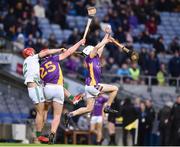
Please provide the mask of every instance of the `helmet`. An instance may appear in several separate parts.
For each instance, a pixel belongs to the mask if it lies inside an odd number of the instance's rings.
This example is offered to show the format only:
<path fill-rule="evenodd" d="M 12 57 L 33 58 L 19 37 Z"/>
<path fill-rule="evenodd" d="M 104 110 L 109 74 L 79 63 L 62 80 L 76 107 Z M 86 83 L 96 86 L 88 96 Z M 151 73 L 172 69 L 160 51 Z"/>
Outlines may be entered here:
<path fill-rule="evenodd" d="M 83 53 L 86 55 L 89 55 L 90 53 L 94 48 L 94 46 L 89 45 L 83 49 Z"/>
<path fill-rule="evenodd" d="M 24 58 L 28 58 L 26 57 L 33 55 L 35 51 L 33 48 L 25 48 L 22 52 Z"/>

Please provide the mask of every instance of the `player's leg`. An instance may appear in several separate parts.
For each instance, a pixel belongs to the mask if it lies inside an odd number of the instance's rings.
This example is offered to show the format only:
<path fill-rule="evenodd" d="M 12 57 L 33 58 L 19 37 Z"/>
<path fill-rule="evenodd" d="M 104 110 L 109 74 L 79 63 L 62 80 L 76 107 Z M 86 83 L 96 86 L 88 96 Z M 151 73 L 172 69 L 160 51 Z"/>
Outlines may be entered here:
<path fill-rule="evenodd" d="M 71 118 L 74 116 L 79 115 L 90 112 L 93 110 L 94 106 L 95 100 L 94 98 L 100 93 L 99 90 L 98 90 L 93 86 L 85 86 L 85 91 L 86 99 L 85 97 L 86 103 L 86 107 L 82 107 L 74 111 L 67 113 L 65 113 L 65 126 L 67 127 Z"/>
<path fill-rule="evenodd" d="M 65 87 L 64 90 L 64 95 L 67 99 L 68 97 L 68 100 L 72 101 L 74 97 L 75 96 L 71 95 L 71 94 Z"/>
<path fill-rule="evenodd" d="M 97 144 L 99 144 L 100 146 L 102 139 L 102 128 L 103 124 L 104 123 L 101 122 L 97 123 L 97 129 L 96 127 L 97 133 Z"/>
<path fill-rule="evenodd" d="M 57 102 L 53 101 L 53 119 L 51 125 L 51 132 L 49 136 L 49 144 L 54 144 L 55 138 L 56 133 L 59 125 L 60 123 L 61 113 L 62 115 L 63 104 L 61 104 Z"/>
<path fill-rule="evenodd" d="M 108 130 L 110 137 L 109 145 L 116 145 L 115 136 L 115 115 L 113 114 L 109 114 L 108 119 Z"/>
<path fill-rule="evenodd" d="M 45 102 L 44 107 L 44 125 L 47 119 L 47 117 L 48 111 L 52 104 L 52 102 Z"/>
<path fill-rule="evenodd" d="M 96 127 L 98 126 L 96 126 L 97 122 L 96 124 L 97 117 L 96 116 L 92 116 L 90 122 L 90 129 L 92 142 L 93 144 L 97 144 L 97 131 Z"/>
<path fill-rule="evenodd" d="M 94 106 L 95 100 L 94 98 L 88 98 L 86 102 L 87 102 L 86 107 L 82 107 L 74 111 L 67 113 L 65 113 L 65 126 L 67 127 L 71 118 L 75 116 L 87 113 L 92 111 Z"/>
<path fill-rule="evenodd" d="M 39 103 L 35 105 L 36 113 L 37 113 L 36 116 L 35 120 L 36 128 L 36 135 L 37 137 L 41 136 L 41 132 L 44 124 L 44 102 L 40 102 L 42 103 Z"/>
<path fill-rule="evenodd" d="M 53 104 L 53 111 L 54 109 L 53 114 L 53 120 L 51 124 L 51 133 L 54 133 L 55 134 L 59 125 L 60 121 L 60 117 L 62 112 L 63 104 L 61 104 L 57 102 L 54 101 Z"/>
<path fill-rule="evenodd" d="M 43 94 L 43 90 L 41 86 L 37 86 L 33 87 L 28 87 L 28 92 L 29 96 L 35 104 L 35 108 L 37 113 L 36 116 L 35 120 L 36 130 L 36 135 L 37 139 L 41 142 L 48 142 L 48 138 L 44 137 L 41 135 L 43 126 L 44 126 L 44 103 L 45 99 Z"/>
<path fill-rule="evenodd" d="M 104 108 L 104 112 L 107 113 L 117 113 L 117 111 L 112 109 L 111 107 L 110 107 L 113 101 L 117 95 L 118 89 L 118 87 L 114 85 L 105 84 L 99 83 L 101 84 L 97 84 L 100 85 L 102 87 L 101 92 L 102 93 L 108 93 L 109 95 L 109 99 L 108 99 L 106 107 Z"/>
<path fill-rule="evenodd" d="M 64 90 L 62 86 L 61 85 L 51 84 L 47 84 L 44 88 L 44 92 L 47 99 L 47 100 L 52 102 L 53 112 L 53 119 L 51 123 L 51 131 L 49 137 L 49 144 L 53 144 L 55 140 L 55 137 L 57 129 L 59 125 L 62 111 L 64 100 Z"/>
<path fill-rule="evenodd" d="M 71 94 L 65 87 L 64 90 L 64 94 L 66 98 L 74 104 L 77 104 L 81 99 L 82 101 L 82 99 L 85 95 L 82 93 L 80 93 L 75 96 L 71 95 Z"/>
<path fill-rule="evenodd" d="M 76 116 L 82 114 L 90 112 L 93 110 L 95 99 L 93 98 L 89 98 L 88 100 L 87 98 L 87 102 L 86 100 L 87 104 L 86 107 L 82 107 L 72 112 L 71 111 L 72 116 Z"/>
<path fill-rule="evenodd" d="M 101 92 L 104 93 L 109 93 L 109 98 L 107 102 L 107 106 L 108 104 L 110 106 L 115 98 L 117 94 L 118 90 L 118 87 L 114 85 L 107 84 L 103 84 L 102 83 L 98 84 L 103 87 L 102 88 Z"/>
<path fill-rule="evenodd" d="M 94 116 L 91 117 L 90 126 L 90 131 L 95 134 L 96 134 L 96 117 Z"/>
<path fill-rule="evenodd" d="M 115 124 L 111 122 L 108 123 L 108 127 L 110 138 L 109 146 L 110 145 L 116 145 L 115 136 Z"/>
<path fill-rule="evenodd" d="M 96 124 L 95 123 L 91 123 L 90 125 L 90 129 L 91 133 L 97 134 L 96 133 L 96 129 L 95 128 Z"/>

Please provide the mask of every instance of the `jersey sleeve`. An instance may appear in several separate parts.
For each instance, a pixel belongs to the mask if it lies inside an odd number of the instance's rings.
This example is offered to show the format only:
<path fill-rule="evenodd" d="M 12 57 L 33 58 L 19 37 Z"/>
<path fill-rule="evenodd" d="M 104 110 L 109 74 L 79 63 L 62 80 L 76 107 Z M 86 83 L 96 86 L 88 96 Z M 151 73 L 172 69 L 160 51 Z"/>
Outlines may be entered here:
<path fill-rule="evenodd" d="M 39 56 L 40 55 L 36 54 L 32 57 L 35 59 L 38 59 L 39 61 Z"/>
<path fill-rule="evenodd" d="M 103 103 L 107 102 L 108 100 L 108 98 L 103 97 Z"/>

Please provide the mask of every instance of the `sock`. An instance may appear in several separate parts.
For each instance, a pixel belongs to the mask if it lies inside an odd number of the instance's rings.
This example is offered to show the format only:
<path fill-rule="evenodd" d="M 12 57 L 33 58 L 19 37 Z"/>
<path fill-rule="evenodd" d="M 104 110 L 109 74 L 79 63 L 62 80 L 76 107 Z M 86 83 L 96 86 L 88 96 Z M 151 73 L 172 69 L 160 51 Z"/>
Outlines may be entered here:
<path fill-rule="evenodd" d="M 36 130 L 36 135 L 37 137 L 41 136 L 41 132 L 37 131 Z"/>
<path fill-rule="evenodd" d="M 110 142 L 116 143 L 115 142 L 115 134 L 111 134 L 110 137 Z"/>
<path fill-rule="evenodd" d="M 71 95 L 67 98 L 72 101 L 74 98 L 75 97 Z"/>

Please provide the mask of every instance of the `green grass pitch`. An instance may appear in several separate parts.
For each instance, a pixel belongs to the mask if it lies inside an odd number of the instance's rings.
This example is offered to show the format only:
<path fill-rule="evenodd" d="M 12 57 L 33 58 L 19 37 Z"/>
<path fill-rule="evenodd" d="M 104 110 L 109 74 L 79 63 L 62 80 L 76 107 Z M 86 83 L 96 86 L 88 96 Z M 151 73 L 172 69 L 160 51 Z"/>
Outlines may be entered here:
<path fill-rule="evenodd" d="M 103 146 L 88 145 L 79 145 L 65 144 L 56 144 L 52 145 L 42 144 L 26 144 L 12 143 L 0 143 L 0 147 L 51 147 L 49 146 L 56 147 L 101 147 Z M 108 147 L 110 147 L 109 145 Z"/>

